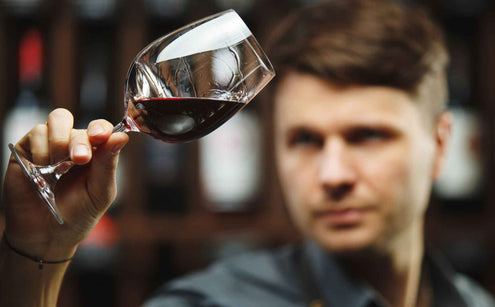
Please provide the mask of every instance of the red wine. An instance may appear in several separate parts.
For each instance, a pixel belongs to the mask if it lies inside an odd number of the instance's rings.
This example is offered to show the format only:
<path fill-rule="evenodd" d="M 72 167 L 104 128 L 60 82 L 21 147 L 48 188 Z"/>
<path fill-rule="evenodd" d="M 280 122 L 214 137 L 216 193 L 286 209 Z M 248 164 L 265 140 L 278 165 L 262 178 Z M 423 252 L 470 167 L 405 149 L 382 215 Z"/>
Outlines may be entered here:
<path fill-rule="evenodd" d="M 181 142 L 190 141 L 202 137 L 216 129 L 242 108 L 246 104 L 232 101 L 209 99 L 187 98 L 159 98 L 157 99 L 146 99 L 130 102 L 127 107 L 127 117 L 131 118 L 134 124 L 138 127 L 140 131 L 153 137 L 168 142 Z"/>

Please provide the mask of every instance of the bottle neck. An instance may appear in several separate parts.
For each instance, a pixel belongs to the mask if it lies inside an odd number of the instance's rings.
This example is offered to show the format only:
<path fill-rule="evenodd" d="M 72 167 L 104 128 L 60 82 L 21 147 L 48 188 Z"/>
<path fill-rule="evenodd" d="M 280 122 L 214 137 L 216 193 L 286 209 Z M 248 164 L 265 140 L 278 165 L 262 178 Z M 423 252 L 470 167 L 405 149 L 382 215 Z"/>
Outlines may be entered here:
<path fill-rule="evenodd" d="M 43 93 L 43 89 L 41 85 L 41 80 L 37 80 L 28 82 L 22 80 L 19 85 L 19 89 L 18 94 L 16 100 L 16 105 L 34 106 L 41 107 L 45 107 L 45 101 Z"/>

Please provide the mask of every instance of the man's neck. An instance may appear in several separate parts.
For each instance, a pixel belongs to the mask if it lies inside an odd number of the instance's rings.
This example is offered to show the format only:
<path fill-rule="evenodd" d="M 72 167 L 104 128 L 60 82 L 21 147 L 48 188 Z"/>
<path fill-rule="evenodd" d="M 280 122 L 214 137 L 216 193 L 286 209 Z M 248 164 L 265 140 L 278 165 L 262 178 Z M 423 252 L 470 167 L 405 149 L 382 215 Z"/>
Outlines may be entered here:
<path fill-rule="evenodd" d="M 425 293 L 429 293 L 422 287 L 428 283 L 421 283 L 421 271 L 424 249 L 424 245 L 422 225 L 419 225 L 407 233 L 397 236 L 383 247 L 378 249 L 365 251 L 355 255 L 347 255 L 340 258 L 351 274 L 363 279 L 367 282 L 393 307 L 402 307 L 427 306 L 429 300 Z"/>

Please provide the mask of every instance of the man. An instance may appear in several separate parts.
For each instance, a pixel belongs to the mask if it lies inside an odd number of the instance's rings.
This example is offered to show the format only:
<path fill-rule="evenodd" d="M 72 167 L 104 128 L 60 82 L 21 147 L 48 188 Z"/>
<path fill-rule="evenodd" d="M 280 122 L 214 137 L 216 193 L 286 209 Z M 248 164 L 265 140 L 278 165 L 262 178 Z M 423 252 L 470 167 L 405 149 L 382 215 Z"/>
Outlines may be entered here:
<path fill-rule="evenodd" d="M 490 296 L 470 280 L 453 272 L 433 254 L 425 252 L 423 234 L 424 216 L 433 181 L 438 177 L 450 133 L 451 115 L 444 111 L 446 99 L 445 71 L 448 59 L 439 31 L 421 11 L 406 8 L 385 0 L 335 1 L 305 8 L 290 16 L 276 32 L 271 58 L 278 73 L 273 95 L 276 160 L 290 215 L 296 225 L 307 239 L 306 243 L 271 252 L 257 252 L 218 263 L 205 271 L 168 283 L 145 306 L 417 306 L 495 306 Z M 39 164 L 61 160 L 69 150 L 72 160 L 84 166 L 73 176 L 67 175 L 60 184 L 59 204 L 67 225 L 59 226 L 40 203 L 17 165 L 11 161 L 6 179 L 7 228 L 0 252 L 0 306 L 41 305 L 54 306 L 64 271 L 78 244 L 89 232 L 115 196 L 115 170 L 118 153 L 127 140 L 124 134 L 111 134 L 111 125 L 104 121 L 93 121 L 87 131 L 72 130 L 72 117 L 66 110 L 56 110 L 50 116 L 46 125 L 39 125 L 15 146 Z M 41 272 L 29 257 L 62 263 L 47 264 Z M 91 145 L 98 148 L 91 156 Z"/>

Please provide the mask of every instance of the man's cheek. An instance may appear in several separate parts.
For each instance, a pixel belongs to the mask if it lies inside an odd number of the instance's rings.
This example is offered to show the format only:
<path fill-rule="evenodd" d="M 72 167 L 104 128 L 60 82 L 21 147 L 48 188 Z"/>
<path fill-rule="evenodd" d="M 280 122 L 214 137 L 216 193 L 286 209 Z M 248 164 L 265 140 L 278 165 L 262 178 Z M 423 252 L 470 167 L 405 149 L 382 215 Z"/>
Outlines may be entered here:
<path fill-rule="evenodd" d="M 291 165 L 285 165 L 287 166 L 284 170 L 283 174 L 284 192 L 286 199 L 289 203 L 291 209 L 295 214 L 300 215 L 303 213 L 305 207 L 308 200 L 309 194 L 311 194 L 311 189 L 307 186 L 311 181 L 309 172 L 306 168 L 302 167 L 298 164 L 293 164 Z"/>
<path fill-rule="evenodd" d="M 364 173 L 367 174 L 367 179 L 371 186 L 376 190 L 385 192 L 392 191 L 394 187 L 406 184 L 410 166 L 408 166 L 410 162 L 407 158 L 407 154 L 399 152 L 395 154 L 390 153 L 374 159 L 367 159 L 368 163 L 365 163 L 365 169 Z"/>
<path fill-rule="evenodd" d="M 284 179 L 285 184 L 284 185 L 285 194 L 288 198 L 287 200 L 291 202 L 294 206 L 299 206 L 301 202 L 303 202 L 304 189 L 303 184 L 304 182 L 302 174 L 301 174 L 296 171 L 294 172 L 287 172 Z"/>
<path fill-rule="evenodd" d="M 288 157 L 285 162 L 283 173 L 284 179 L 288 185 L 292 188 L 297 188 L 301 186 L 308 178 L 309 172 L 308 168 L 309 164 L 307 160 L 302 159 L 298 157 Z"/>
<path fill-rule="evenodd" d="M 379 217 L 382 221 L 383 225 L 391 225 L 404 222 L 403 218 L 398 218 L 398 216 L 405 216 L 409 215 L 407 205 L 410 194 L 407 187 L 410 185 L 408 162 L 404 159 L 387 159 L 381 167 L 369 166 L 367 182 L 368 181 L 371 193 L 379 208 Z"/>

